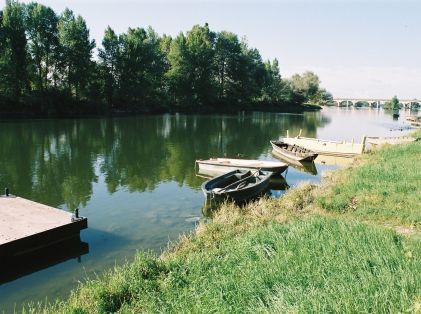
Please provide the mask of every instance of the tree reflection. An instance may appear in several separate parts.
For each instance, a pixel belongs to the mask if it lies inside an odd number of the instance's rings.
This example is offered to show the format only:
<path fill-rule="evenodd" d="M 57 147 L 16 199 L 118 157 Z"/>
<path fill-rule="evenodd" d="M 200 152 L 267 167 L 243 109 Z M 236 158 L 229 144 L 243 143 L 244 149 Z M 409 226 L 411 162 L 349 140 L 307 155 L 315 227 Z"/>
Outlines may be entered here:
<path fill-rule="evenodd" d="M 289 115 L 264 113 L 242 114 L 236 116 L 166 115 L 105 119 L 22 121 L 0 123 L 0 187 L 8 187 L 17 195 L 54 206 L 64 206 L 71 210 L 87 205 L 93 192 L 93 184 L 98 181 L 98 175 L 103 177 L 109 193 L 113 193 L 120 189 L 136 192 L 152 191 L 162 182 L 175 181 L 181 186 L 185 185 L 198 190 L 203 180 L 195 175 L 194 160 L 224 155 L 232 157 L 240 155 L 246 158 L 256 158 L 270 149 L 269 140 L 282 136 L 288 129 L 291 135 L 297 134 L 301 128 L 305 136 L 315 136 L 317 128 L 329 122 L 319 112 L 302 115 Z"/>

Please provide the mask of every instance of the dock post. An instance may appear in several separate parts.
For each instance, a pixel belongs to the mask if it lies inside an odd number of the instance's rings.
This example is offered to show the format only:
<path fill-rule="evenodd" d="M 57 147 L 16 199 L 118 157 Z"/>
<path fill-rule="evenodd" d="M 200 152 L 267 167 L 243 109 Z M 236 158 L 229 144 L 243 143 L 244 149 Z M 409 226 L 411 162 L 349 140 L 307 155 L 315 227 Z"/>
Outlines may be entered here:
<path fill-rule="evenodd" d="M 362 148 L 361 153 L 362 155 L 365 151 L 366 137 L 367 136 L 363 136 L 362 141 Z"/>
<path fill-rule="evenodd" d="M 8 197 L 9 197 L 9 190 L 6 186 L 5 191 L 5 196 Z"/>

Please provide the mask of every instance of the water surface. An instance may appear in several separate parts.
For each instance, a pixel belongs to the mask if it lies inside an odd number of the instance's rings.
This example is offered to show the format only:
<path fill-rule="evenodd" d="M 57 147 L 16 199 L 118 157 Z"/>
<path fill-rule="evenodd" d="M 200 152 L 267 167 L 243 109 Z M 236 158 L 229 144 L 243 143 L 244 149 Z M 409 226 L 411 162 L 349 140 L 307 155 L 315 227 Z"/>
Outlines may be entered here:
<path fill-rule="evenodd" d="M 288 130 L 290 135 L 296 135 L 302 130 L 302 136 L 360 141 L 362 135 L 381 136 L 397 136 L 408 132 L 403 121 L 393 120 L 391 114 L 377 109 L 349 109 L 327 108 L 322 111 L 303 114 L 283 114 L 257 113 L 228 116 L 214 115 L 167 115 L 92 119 L 0 121 L 0 188 L 9 187 L 13 194 L 70 211 L 79 208 L 82 215 L 88 217 L 89 228 L 81 232 L 81 240 L 89 245 L 89 253 L 65 261 L 0 285 L 0 309 L 6 312 L 26 302 L 52 300 L 58 297 L 66 297 L 71 289 L 88 276 L 92 277 L 115 265 L 131 259 L 137 250 L 148 250 L 158 253 L 181 234 L 193 230 L 197 222 L 202 216 L 201 210 L 204 200 L 200 187 L 204 179 L 196 176 L 194 163 L 195 159 L 222 156 L 273 160 L 269 140 L 279 138 Z M 317 165 L 317 175 L 290 167 L 285 177 L 289 185 L 293 186 L 304 180 L 318 182 L 323 171 L 335 169 L 338 163 L 332 160 L 332 165 L 327 164 Z M 273 190 L 272 195 L 276 197 L 283 194 L 283 190 Z"/>

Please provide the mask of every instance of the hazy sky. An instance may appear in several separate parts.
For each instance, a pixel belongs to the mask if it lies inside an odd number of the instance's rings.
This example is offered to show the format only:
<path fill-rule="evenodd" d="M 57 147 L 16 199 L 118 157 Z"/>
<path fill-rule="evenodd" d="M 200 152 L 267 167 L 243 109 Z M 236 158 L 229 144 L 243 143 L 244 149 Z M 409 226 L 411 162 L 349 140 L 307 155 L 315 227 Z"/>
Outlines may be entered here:
<path fill-rule="evenodd" d="M 264 59 L 278 58 L 282 76 L 286 77 L 309 70 L 313 71 L 320 77 L 323 87 L 333 93 L 334 97 L 365 97 L 390 98 L 395 95 L 402 99 L 421 98 L 421 0 L 376 0 L 355 1 L 347 0 L 317 0 L 243 1 L 193 0 L 187 1 L 165 0 L 152 1 L 72 0 L 41 0 L 37 2 L 50 6 L 58 13 L 68 7 L 85 18 L 93 38 L 100 45 L 104 29 L 109 25 L 118 33 L 125 32 L 128 27 L 146 27 L 150 25 L 160 34 L 166 33 L 175 36 L 181 31 L 189 30 L 193 25 L 208 22 L 211 29 L 215 31 L 227 30 L 246 37 L 250 46 L 258 49 Z M 6 1 L 0 0 L 1 8 Z"/>

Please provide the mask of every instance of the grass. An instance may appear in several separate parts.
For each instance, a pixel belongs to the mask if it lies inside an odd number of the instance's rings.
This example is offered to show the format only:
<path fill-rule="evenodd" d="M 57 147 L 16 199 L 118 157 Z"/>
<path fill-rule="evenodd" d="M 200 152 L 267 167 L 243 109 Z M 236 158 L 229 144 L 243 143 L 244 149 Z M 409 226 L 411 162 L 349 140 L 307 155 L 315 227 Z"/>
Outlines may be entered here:
<path fill-rule="evenodd" d="M 355 166 L 335 173 L 321 187 L 306 184 L 292 190 L 280 199 L 264 199 L 241 208 L 226 203 L 209 224 L 201 223 L 194 234 L 184 236 L 171 248 L 158 257 L 140 252 L 132 263 L 117 267 L 99 278 L 87 281 L 74 291 L 68 300 L 46 305 L 33 305 L 26 310 L 35 313 L 274 313 L 342 312 L 348 313 L 365 312 L 381 313 L 396 312 L 421 313 L 421 239 L 407 234 L 403 235 L 390 228 L 385 228 L 386 224 L 420 227 L 420 166 L 421 142 L 387 148 L 359 160 Z"/>
<path fill-rule="evenodd" d="M 233 233 L 229 230 L 225 231 L 225 223 L 216 223 L 202 235 L 192 239 L 192 246 L 161 260 L 141 253 L 133 263 L 117 269 L 111 274 L 85 284 L 64 304 L 60 304 L 46 311 L 53 313 L 153 313 L 158 312 L 181 313 L 215 312 L 224 313 L 269 312 L 394 312 L 411 310 L 421 295 L 421 244 L 406 240 L 392 231 L 379 228 L 373 228 L 361 223 L 354 223 L 318 216 L 279 223 L 274 221 L 250 226 L 242 232 Z M 218 233 L 216 241 L 208 242 L 214 232 Z"/>
<path fill-rule="evenodd" d="M 421 224 L 421 141 L 412 144 L 398 145 L 380 151 L 363 159 L 355 166 L 342 171 L 332 178 L 332 182 L 329 183 L 330 188 L 326 189 L 325 193 L 321 193 L 316 199 L 318 205 L 327 210 L 337 212 L 352 212 L 352 216 L 368 219 L 412 226 L 419 229 Z"/>

